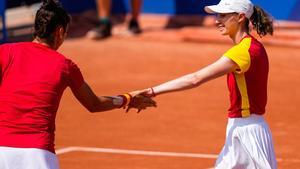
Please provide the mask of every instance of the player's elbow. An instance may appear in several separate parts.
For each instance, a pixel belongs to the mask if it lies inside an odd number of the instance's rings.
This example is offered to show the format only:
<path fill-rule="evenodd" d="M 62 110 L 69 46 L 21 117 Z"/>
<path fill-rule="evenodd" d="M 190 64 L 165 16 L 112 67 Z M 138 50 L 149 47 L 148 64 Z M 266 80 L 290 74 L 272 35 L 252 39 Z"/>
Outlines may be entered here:
<path fill-rule="evenodd" d="M 100 112 L 101 110 L 100 106 L 98 106 L 100 105 L 95 102 L 92 102 L 88 104 L 85 104 L 85 108 L 91 113 Z"/>
<path fill-rule="evenodd" d="M 192 74 L 190 80 L 190 85 L 191 83 L 192 87 L 196 87 L 200 85 L 202 81 L 202 79 L 198 76 L 197 76 L 196 72 L 195 74 Z"/>
<path fill-rule="evenodd" d="M 97 103 L 98 104 L 94 103 L 96 104 L 91 105 L 87 107 L 86 107 L 89 112 L 92 113 L 103 112 L 109 110 L 113 109 L 112 108 L 107 106 L 106 105 Z"/>
<path fill-rule="evenodd" d="M 86 107 L 87 110 L 91 113 L 99 112 L 95 106 L 90 106 Z"/>

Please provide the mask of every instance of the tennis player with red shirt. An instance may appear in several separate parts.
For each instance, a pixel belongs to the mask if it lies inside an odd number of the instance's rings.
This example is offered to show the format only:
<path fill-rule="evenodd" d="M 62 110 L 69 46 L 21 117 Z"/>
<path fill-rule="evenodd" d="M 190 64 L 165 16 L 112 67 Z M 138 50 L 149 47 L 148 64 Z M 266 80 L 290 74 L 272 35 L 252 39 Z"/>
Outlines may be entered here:
<path fill-rule="evenodd" d="M 228 114 L 228 121 L 225 144 L 215 164 L 215 169 L 231 169 L 235 168 L 244 169 L 276 169 L 277 167 L 272 138 L 270 130 L 262 115 L 266 113 L 265 108 L 267 101 L 267 86 L 269 66 L 267 54 L 263 45 L 256 39 L 250 35 L 249 24 L 251 22 L 258 35 L 262 36 L 273 33 L 273 28 L 272 19 L 259 6 L 254 6 L 250 0 L 221 0 L 219 4 L 205 7 L 205 10 L 209 13 L 217 13 L 216 24 L 221 34 L 229 36 L 233 42 L 233 47 L 223 54 L 221 58 L 210 65 L 195 72 L 167 82 L 149 89 L 141 90 L 140 93 L 151 97 L 165 93 L 184 90 L 196 87 L 208 81 L 227 74 L 227 80 L 230 96 L 230 101 L 231 105 Z"/>
<path fill-rule="evenodd" d="M 0 45 L 0 169 L 58 169 L 59 167 L 54 147 L 55 131 L 55 119 L 57 110 L 63 93 L 66 88 L 70 87 L 76 98 L 91 112 L 99 112 L 122 107 L 129 105 L 141 110 L 151 106 L 155 106 L 155 102 L 145 97 L 133 97 L 129 94 L 117 96 L 96 96 L 85 81 L 79 69 L 76 64 L 56 51 L 62 44 L 67 34 L 68 27 L 70 22 L 70 17 L 56 0 L 44 0 L 43 4 L 37 12 L 35 20 L 34 35 L 35 38 L 33 42 L 25 42 Z"/>

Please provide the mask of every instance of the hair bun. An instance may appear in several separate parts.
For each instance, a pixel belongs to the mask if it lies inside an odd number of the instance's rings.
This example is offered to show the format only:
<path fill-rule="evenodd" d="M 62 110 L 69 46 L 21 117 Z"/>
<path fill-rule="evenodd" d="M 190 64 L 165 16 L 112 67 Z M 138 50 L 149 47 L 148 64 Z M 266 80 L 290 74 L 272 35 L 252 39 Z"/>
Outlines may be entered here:
<path fill-rule="evenodd" d="M 47 8 L 56 8 L 61 5 L 59 3 L 57 0 L 42 0 L 43 4 L 42 3 L 42 7 Z"/>

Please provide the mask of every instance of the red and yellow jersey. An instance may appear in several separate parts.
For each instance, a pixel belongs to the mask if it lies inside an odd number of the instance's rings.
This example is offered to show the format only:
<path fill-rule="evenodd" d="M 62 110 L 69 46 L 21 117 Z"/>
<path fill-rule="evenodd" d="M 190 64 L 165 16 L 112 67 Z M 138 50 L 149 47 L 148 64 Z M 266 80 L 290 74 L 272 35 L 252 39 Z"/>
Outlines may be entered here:
<path fill-rule="evenodd" d="M 264 47 L 261 43 L 251 36 L 247 36 L 242 39 L 240 43 L 236 45 L 227 51 L 223 56 L 228 58 L 235 62 L 239 67 L 235 72 L 228 74 L 227 79 L 228 88 L 230 93 L 230 101 L 231 105 L 229 109 L 228 117 L 232 118 L 247 117 L 251 114 L 264 114 L 267 101 L 267 86 L 269 66 L 268 57 Z"/>

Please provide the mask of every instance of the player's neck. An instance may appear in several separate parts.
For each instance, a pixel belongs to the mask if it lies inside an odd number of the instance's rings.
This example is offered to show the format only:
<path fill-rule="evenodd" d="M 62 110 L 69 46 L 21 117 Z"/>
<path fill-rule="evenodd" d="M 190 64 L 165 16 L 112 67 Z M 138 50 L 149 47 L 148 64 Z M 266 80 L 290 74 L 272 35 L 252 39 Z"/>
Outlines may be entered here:
<path fill-rule="evenodd" d="M 39 38 L 36 38 L 32 41 L 39 44 L 40 44 L 49 48 L 54 49 L 51 45 L 45 42 Z"/>
<path fill-rule="evenodd" d="M 248 35 L 249 34 L 245 31 L 241 30 L 239 31 L 233 36 L 231 36 L 231 38 L 234 44 L 236 44 L 240 43 L 240 42 L 244 37 Z"/>

